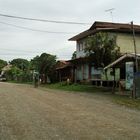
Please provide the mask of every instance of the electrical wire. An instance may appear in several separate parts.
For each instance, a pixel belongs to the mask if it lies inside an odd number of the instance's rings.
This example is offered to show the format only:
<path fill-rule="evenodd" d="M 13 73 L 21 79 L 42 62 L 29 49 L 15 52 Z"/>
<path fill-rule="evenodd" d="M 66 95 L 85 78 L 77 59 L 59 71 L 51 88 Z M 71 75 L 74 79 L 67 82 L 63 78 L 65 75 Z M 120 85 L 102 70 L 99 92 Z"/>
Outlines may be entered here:
<path fill-rule="evenodd" d="M 38 32 L 48 33 L 53 34 L 76 34 L 73 32 L 59 32 L 49 31 L 36 29 L 31 28 L 27 27 L 20 26 L 13 24 L 0 21 L 0 24 L 3 24 L 14 27 L 27 30 Z"/>
<path fill-rule="evenodd" d="M 1 51 L 7 51 L 14 52 L 18 52 L 31 53 L 40 53 L 42 52 L 36 51 L 28 51 L 24 50 L 12 49 L 0 48 Z"/>
<path fill-rule="evenodd" d="M 19 16 L 15 16 L 13 15 L 1 14 L 0 12 L 0 16 L 5 17 L 18 19 L 27 20 L 38 21 L 43 22 L 47 22 L 61 24 L 71 24 L 84 25 L 88 25 L 92 23 L 75 22 L 68 21 L 64 21 L 50 20 L 45 19 L 31 18 Z"/>
<path fill-rule="evenodd" d="M 29 54 L 37 54 L 40 53 L 40 54 L 43 53 L 42 51 L 26 51 L 26 50 L 18 50 L 18 49 L 5 49 L 5 48 L 0 48 L 1 52 L 0 52 L 0 55 L 29 55 Z M 60 56 L 70 56 L 71 54 L 59 54 Z M 3 54 L 2 51 L 6 51 L 6 53 L 4 52 Z M 11 52 L 9 53 L 9 52 Z M 44 52 L 45 52 L 45 51 Z"/>

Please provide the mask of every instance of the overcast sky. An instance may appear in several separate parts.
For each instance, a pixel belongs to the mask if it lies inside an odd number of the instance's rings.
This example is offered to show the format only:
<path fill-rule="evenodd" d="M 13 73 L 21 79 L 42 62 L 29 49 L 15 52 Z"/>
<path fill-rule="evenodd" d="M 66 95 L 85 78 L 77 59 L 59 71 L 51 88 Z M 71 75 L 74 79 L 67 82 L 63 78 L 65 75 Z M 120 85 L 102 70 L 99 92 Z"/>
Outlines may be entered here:
<path fill-rule="evenodd" d="M 37 55 L 39 55 L 44 52 L 56 55 L 60 60 L 69 59 L 71 58 L 72 54 L 76 48 L 75 42 L 68 41 L 68 39 L 77 34 L 87 29 L 91 26 L 94 21 L 112 21 L 111 16 L 109 12 L 104 11 L 111 8 L 116 8 L 113 12 L 113 21 L 116 22 L 128 23 L 133 20 L 135 24 L 140 24 L 140 20 L 139 16 L 140 12 L 140 0 L 0 0 L 0 14 L 5 14 L 32 18 L 36 18 L 50 20 L 54 20 L 76 22 L 81 22 L 92 23 L 88 25 L 80 25 L 60 24 L 43 22 L 22 20 L 20 19 L 14 19 L 6 17 L 0 17 L 0 22 L 3 22 L 20 26 L 37 29 L 38 30 L 43 30 L 57 32 L 69 32 L 72 34 L 56 34 L 50 33 L 38 32 L 17 28 L 7 25 L 0 23 L 0 59 L 9 60 L 16 58 L 24 58 L 29 60 Z"/>

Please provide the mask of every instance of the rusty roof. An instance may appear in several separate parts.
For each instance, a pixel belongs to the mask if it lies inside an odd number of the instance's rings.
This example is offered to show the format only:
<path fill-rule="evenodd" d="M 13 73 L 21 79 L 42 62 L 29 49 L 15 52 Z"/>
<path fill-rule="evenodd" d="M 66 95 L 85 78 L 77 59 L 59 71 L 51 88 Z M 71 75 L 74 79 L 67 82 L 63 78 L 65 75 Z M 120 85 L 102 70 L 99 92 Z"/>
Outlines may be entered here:
<path fill-rule="evenodd" d="M 92 35 L 100 31 L 104 31 L 117 32 L 123 32 L 128 33 L 132 32 L 132 29 L 131 24 L 121 23 L 104 22 L 97 21 L 95 22 L 94 23 L 88 30 L 87 30 L 69 39 L 70 41 L 74 41 L 79 40 L 86 37 L 90 35 Z M 133 26 L 134 28 L 136 33 L 140 33 L 140 25 L 135 25 Z"/>
<path fill-rule="evenodd" d="M 69 67 L 73 66 L 72 65 L 71 62 L 63 60 L 59 60 L 58 62 L 57 60 L 56 70 L 63 69 Z"/>
<path fill-rule="evenodd" d="M 108 69 L 109 68 L 118 67 L 118 69 L 121 65 L 122 64 L 128 61 L 134 61 L 135 59 L 135 54 L 131 53 L 125 53 L 125 54 L 116 60 L 105 67 L 104 70 Z M 136 56 L 139 61 L 140 61 L 140 54 L 137 54 Z"/>

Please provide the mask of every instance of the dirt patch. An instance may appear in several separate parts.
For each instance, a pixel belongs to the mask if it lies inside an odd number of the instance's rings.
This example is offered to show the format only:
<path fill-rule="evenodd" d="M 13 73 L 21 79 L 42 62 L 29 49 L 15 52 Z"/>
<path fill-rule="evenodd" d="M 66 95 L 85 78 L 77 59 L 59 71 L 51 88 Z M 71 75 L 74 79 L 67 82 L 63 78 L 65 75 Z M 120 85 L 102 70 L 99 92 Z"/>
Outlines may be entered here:
<path fill-rule="evenodd" d="M 95 95 L 80 93 L 69 92 L 52 90 L 48 90 L 36 89 L 31 86 L 27 85 L 14 84 L 8 83 L 0 83 L 0 139 L 3 140 L 91 140 L 95 139 L 101 140 L 105 139 L 106 140 L 138 140 L 140 137 L 140 120 L 139 118 L 140 114 L 139 110 L 130 109 L 122 106 L 119 106 L 113 103 L 105 97 L 101 95 Z"/>

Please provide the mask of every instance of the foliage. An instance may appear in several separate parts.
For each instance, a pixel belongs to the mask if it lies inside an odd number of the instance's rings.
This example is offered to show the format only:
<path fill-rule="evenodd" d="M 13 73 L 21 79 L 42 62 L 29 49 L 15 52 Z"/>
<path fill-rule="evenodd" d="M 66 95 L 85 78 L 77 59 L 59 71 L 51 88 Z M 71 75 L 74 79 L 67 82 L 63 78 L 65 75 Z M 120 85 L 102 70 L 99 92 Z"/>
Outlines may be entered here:
<path fill-rule="evenodd" d="M 32 74 L 29 68 L 29 61 L 25 59 L 19 58 L 15 59 L 13 59 L 10 63 L 12 66 L 12 68 L 8 71 L 5 72 L 5 74 L 7 78 L 7 80 L 13 80 L 19 82 L 28 82 L 32 81 Z"/>
<path fill-rule="evenodd" d="M 0 71 L 1 71 L 3 67 L 7 65 L 7 62 L 1 59 L 0 60 Z"/>
<path fill-rule="evenodd" d="M 39 71 L 40 61 L 38 54 L 37 56 L 32 59 L 31 59 L 29 67 L 32 71 L 33 70 Z"/>
<path fill-rule="evenodd" d="M 5 74 L 8 80 L 16 80 L 17 82 L 17 78 L 22 72 L 22 70 L 21 70 L 15 66 L 13 66 L 10 70 L 6 71 L 6 73 Z"/>
<path fill-rule="evenodd" d="M 45 75 L 45 80 L 47 77 L 48 76 L 52 82 L 56 79 L 54 79 L 55 77 L 54 72 L 55 72 L 56 56 L 54 55 L 49 54 L 45 53 L 43 53 L 39 56 L 34 57 L 31 61 L 31 69 L 33 69 L 39 72 L 41 76 L 42 75 Z M 46 83 L 46 80 L 45 81 Z"/>
<path fill-rule="evenodd" d="M 74 59 L 76 59 L 76 51 L 74 51 L 72 55 L 72 59 L 71 57 L 72 61 Z"/>
<path fill-rule="evenodd" d="M 28 71 L 24 71 L 19 68 L 15 66 L 11 66 L 13 67 L 8 71 L 5 72 L 5 73 L 7 80 L 11 80 L 10 81 L 12 80 L 20 82 L 28 82 L 32 81 L 32 73 L 31 73 Z"/>
<path fill-rule="evenodd" d="M 14 59 L 9 63 L 14 66 L 15 66 L 20 69 L 23 70 L 27 70 L 29 66 L 29 61 L 25 59 L 19 58 L 15 59 Z"/>
<path fill-rule="evenodd" d="M 116 35 L 114 34 L 109 33 L 105 32 L 99 32 L 94 35 L 89 37 L 87 40 L 86 45 L 87 43 L 87 48 L 85 50 L 86 53 L 87 51 L 88 57 L 89 55 L 92 61 L 94 60 L 94 63 L 95 67 L 103 67 L 107 65 L 115 60 L 120 56 L 120 52 L 119 48 L 116 44 Z"/>
<path fill-rule="evenodd" d="M 55 79 L 55 72 L 56 56 L 54 55 L 49 54 L 45 53 L 43 53 L 39 56 L 37 56 L 33 58 L 30 62 L 28 60 L 20 58 L 14 59 L 9 63 L 12 65 L 12 68 L 8 71 L 5 72 L 5 74 L 7 78 L 7 80 L 13 80 L 19 82 L 29 82 L 33 80 L 33 70 L 39 72 L 41 78 L 42 75 L 45 83 L 46 82 L 48 77 L 49 77 L 49 81 L 50 79 L 52 83 Z"/>

